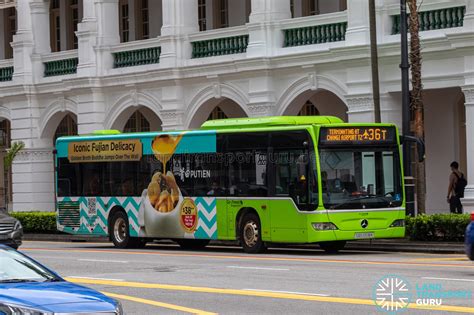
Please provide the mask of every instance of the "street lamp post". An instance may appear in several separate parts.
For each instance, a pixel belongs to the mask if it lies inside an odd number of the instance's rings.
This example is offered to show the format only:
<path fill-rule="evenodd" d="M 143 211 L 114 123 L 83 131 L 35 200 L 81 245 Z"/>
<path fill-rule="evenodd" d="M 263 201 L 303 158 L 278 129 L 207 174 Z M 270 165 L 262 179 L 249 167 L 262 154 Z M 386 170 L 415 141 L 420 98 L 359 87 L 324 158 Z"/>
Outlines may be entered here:
<path fill-rule="evenodd" d="M 403 135 L 407 136 L 411 135 L 410 126 L 410 107 L 409 84 L 409 72 L 408 49 L 407 27 L 407 23 L 406 0 L 400 0 L 400 24 L 401 46 L 401 62 L 400 66 L 401 70 L 401 75 L 402 107 L 402 121 Z M 407 214 L 413 215 L 415 214 L 414 199 L 414 178 L 412 177 L 411 160 L 411 153 L 409 141 L 405 141 L 403 145 L 403 154 L 406 195 L 406 208 Z"/>

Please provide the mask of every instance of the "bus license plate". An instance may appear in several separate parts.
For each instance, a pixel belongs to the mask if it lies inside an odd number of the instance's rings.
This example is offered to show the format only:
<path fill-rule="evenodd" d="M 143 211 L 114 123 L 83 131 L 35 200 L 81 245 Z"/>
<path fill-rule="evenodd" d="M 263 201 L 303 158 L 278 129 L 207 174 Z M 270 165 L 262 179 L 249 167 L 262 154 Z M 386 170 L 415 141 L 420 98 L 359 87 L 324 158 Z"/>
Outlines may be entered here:
<path fill-rule="evenodd" d="M 0 235 L 0 240 L 7 240 L 9 238 L 9 234 L 4 234 Z"/>
<path fill-rule="evenodd" d="M 374 233 L 372 232 L 367 232 L 365 233 L 355 233 L 355 234 L 354 238 L 357 239 L 367 239 L 374 238 Z"/>

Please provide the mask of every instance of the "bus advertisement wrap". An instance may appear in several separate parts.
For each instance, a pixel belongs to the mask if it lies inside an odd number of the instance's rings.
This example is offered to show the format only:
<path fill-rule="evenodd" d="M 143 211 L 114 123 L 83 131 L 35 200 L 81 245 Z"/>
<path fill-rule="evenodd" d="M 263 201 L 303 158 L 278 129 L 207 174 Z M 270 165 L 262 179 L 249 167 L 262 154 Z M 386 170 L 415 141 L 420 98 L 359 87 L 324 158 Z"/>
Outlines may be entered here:
<path fill-rule="evenodd" d="M 67 159 L 72 163 L 123 162 L 139 161 L 145 155 L 152 161 L 153 169 L 150 168 L 150 180 L 137 189 L 142 192 L 140 197 L 93 196 L 83 197 L 58 197 L 59 209 L 64 209 L 66 205 L 76 204 L 79 209 L 80 220 L 79 224 L 71 224 L 74 215 L 70 213 L 62 216 L 63 221 L 59 222 L 60 229 L 66 232 L 73 232 L 84 234 L 107 235 L 108 227 L 108 210 L 116 206 L 125 209 L 129 218 L 129 232 L 131 237 L 163 237 L 201 239 L 217 239 L 216 198 L 211 196 L 202 197 L 184 196 L 176 180 L 176 176 L 180 178 L 186 176 L 194 179 L 209 178 L 213 175 L 211 170 L 194 169 L 189 165 L 183 168 L 175 162 L 181 160 L 175 157 L 185 154 L 202 153 L 215 153 L 216 141 L 215 133 L 195 134 L 191 132 L 183 133 L 174 135 L 162 135 L 149 139 L 102 140 L 92 141 L 70 142 L 67 147 Z M 94 186 L 95 177 L 91 176 L 90 184 L 84 183 L 83 186 Z M 64 152 L 58 152 L 58 156 L 63 156 Z"/>

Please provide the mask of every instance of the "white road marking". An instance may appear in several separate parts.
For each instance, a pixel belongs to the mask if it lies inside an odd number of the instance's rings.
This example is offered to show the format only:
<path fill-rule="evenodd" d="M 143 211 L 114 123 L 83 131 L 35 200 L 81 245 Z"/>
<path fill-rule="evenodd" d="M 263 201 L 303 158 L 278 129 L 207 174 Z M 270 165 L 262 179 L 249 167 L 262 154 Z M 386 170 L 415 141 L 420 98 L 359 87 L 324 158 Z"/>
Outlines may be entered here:
<path fill-rule="evenodd" d="M 92 259 L 77 259 L 80 261 L 91 262 L 95 262 L 112 263 L 128 263 L 128 261 L 112 260 L 108 260 Z"/>
<path fill-rule="evenodd" d="M 250 291 L 267 292 L 276 293 L 295 294 L 303 295 L 316 296 L 328 297 L 331 295 L 323 294 L 310 293 L 291 291 L 287 291 L 271 290 L 253 289 L 242 289 L 245 291 Z"/>
<path fill-rule="evenodd" d="M 290 269 L 279 268 L 261 267 L 254 267 L 236 266 L 227 266 L 227 268 L 242 269 L 262 270 L 280 271 L 289 271 Z"/>
<path fill-rule="evenodd" d="M 461 281 L 470 282 L 474 282 L 474 279 L 464 279 L 448 278 L 444 278 L 428 277 L 422 277 L 422 279 L 434 280 L 438 280 L 455 281 Z"/>
<path fill-rule="evenodd" d="M 83 279 L 98 280 L 113 281 L 117 281 L 121 282 L 125 281 L 124 279 L 120 279 L 104 278 L 87 277 L 81 276 L 68 276 L 65 278 L 70 278 Z"/>

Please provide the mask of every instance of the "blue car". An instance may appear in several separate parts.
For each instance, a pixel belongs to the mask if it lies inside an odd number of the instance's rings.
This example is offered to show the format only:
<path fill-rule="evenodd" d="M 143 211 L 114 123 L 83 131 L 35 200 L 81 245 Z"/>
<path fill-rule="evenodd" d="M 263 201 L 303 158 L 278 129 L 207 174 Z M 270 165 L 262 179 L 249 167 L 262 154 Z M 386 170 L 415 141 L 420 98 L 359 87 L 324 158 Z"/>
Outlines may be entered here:
<path fill-rule="evenodd" d="M 119 315 L 123 314 L 122 306 L 119 302 L 94 290 L 68 282 L 41 264 L 10 247 L 0 245 L 0 315 L 20 314 L 45 315 L 62 313 L 73 314 L 114 314 Z"/>
<path fill-rule="evenodd" d="M 474 260 L 474 212 L 472 212 L 471 215 L 471 223 L 467 226 L 465 236 L 465 245 L 466 253 L 470 260 Z"/>

